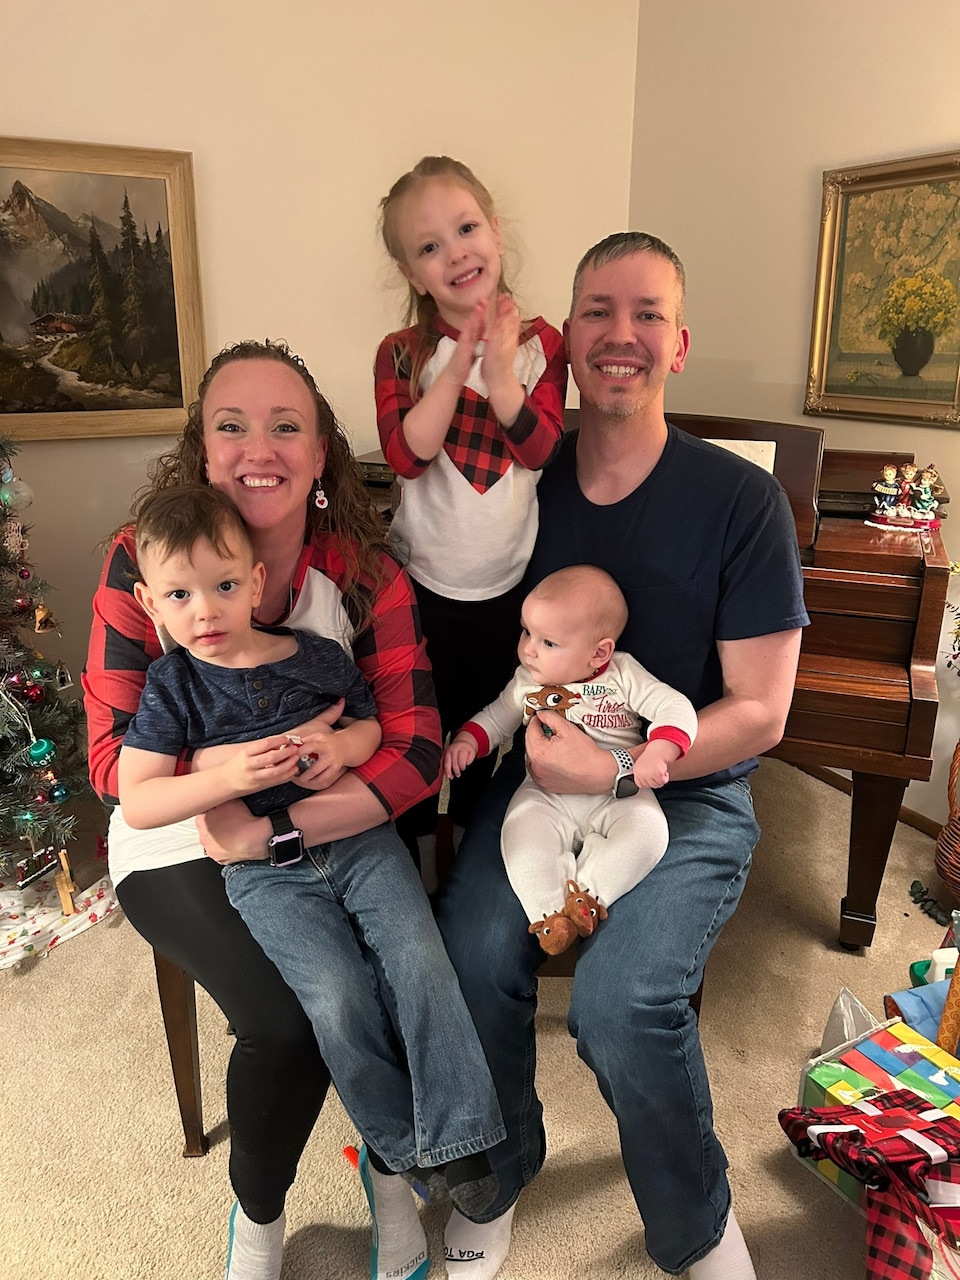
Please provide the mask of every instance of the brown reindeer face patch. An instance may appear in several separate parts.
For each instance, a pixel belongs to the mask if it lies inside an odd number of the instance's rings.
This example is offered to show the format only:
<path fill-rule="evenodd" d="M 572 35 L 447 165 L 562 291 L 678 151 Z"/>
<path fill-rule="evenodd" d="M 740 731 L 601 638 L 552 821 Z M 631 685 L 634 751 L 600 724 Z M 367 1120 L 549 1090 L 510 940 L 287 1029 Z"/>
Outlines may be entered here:
<path fill-rule="evenodd" d="M 524 708 L 525 716 L 529 717 L 539 710 L 549 710 L 556 711 L 565 718 L 567 711 L 581 701 L 581 695 L 560 685 L 546 685 L 537 690 L 533 690 L 524 696 Z"/>

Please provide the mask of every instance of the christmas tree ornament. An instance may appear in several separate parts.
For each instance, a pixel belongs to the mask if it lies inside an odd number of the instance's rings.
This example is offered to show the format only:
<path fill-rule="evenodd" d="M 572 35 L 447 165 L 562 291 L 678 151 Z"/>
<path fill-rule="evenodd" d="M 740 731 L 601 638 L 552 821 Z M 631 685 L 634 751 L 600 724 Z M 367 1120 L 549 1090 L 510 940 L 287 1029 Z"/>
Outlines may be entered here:
<path fill-rule="evenodd" d="M 30 506 L 34 498 L 33 490 L 28 484 L 16 477 L 7 482 L 0 482 L 0 503 L 6 512 L 19 512 Z"/>
<path fill-rule="evenodd" d="M 15 520 L 8 519 L 3 530 L 3 541 L 6 551 L 11 555 L 15 556 L 25 553 L 29 544 L 23 533 L 21 523 Z"/>
<path fill-rule="evenodd" d="M 0 878 L 13 880 L 16 863 L 26 861 L 17 874 L 22 878 L 40 872 L 51 862 L 48 850 L 61 856 L 78 820 L 63 801 L 92 795 L 86 773 L 83 704 L 58 694 L 73 683 L 68 669 L 23 639 L 27 633 L 60 630 L 44 598 L 52 589 L 38 567 L 29 562 L 28 533 L 21 512 L 33 499 L 32 489 L 14 473 L 15 443 L 0 434 L 0 748 Z M 32 855 L 47 850 L 39 861 Z"/>
<path fill-rule="evenodd" d="M 28 753 L 31 763 L 37 766 L 44 766 L 55 760 L 57 753 L 56 745 L 50 740 L 46 738 L 41 738 L 33 741 L 28 749 Z"/>
<path fill-rule="evenodd" d="M 57 624 L 50 609 L 44 605 L 42 601 L 37 605 L 35 612 L 35 631 L 41 633 L 56 629 Z"/>

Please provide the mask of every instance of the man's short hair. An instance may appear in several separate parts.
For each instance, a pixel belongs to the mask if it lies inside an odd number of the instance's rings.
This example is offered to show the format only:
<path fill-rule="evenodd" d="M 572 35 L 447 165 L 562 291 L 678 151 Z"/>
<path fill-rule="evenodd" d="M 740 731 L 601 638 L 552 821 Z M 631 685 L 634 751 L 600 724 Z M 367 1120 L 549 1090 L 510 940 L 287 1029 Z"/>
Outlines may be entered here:
<path fill-rule="evenodd" d="M 149 547 L 164 560 L 175 554 L 185 554 L 189 558 L 198 541 L 205 538 L 221 557 L 230 558 L 239 549 L 253 550 L 250 537 L 239 511 L 231 499 L 210 485 L 174 486 L 163 490 L 149 492 L 136 507 L 136 551 L 138 560 Z"/>
<path fill-rule="evenodd" d="M 682 324 L 685 294 L 685 269 L 678 255 L 666 242 L 648 233 L 636 231 L 626 231 L 609 235 L 591 248 L 584 254 L 577 266 L 573 283 L 570 314 L 573 314 L 585 271 L 588 267 L 599 268 L 611 262 L 642 252 L 651 252 L 669 261 L 676 271 L 680 290 L 680 300 L 677 320 L 678 325 Z"/>

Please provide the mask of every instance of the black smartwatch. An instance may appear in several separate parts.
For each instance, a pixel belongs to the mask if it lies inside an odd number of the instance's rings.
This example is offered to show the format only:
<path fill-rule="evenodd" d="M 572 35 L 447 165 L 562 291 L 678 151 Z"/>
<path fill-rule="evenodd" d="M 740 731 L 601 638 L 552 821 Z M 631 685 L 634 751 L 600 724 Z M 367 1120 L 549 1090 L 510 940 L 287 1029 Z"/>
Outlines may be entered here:
<path fill-rule="evenodd" d="M 619 799 L 625 798 L 638 794 L 639 788 L 634 778 L 635 763 L 629 751 L 622 748 L 610 750 L 617 764 L 618 772 L 612 788 L 612 794 L 614 798 Z"/>
<path fill-rule="evenodd" d="M 269 859 L 271 865 L 279 867 L 295 864 L 303 858 L 305 850 L 302 830 L 295 827 L 287 809 L 280 809 L 267 815 L 271 823 L 274 834 L 268 839 Z"/>

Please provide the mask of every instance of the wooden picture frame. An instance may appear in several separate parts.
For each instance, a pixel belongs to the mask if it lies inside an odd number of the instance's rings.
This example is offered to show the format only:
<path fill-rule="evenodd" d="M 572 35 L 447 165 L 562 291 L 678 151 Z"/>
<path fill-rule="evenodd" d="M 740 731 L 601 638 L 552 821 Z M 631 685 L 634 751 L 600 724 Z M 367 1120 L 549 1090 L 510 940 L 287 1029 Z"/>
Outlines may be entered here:
<path fill-rule="evenodd" d="M 195 222 L 195 207 L 191 153 L 22 138 L 0 138 L 0 431 L 17 440 L 179 434 L 206 365 Z"/>
<path fill-rule="evenodd" d="M 825 171 L 808 383 L 804 413 L 960 427 L 960 151 Z"/>

